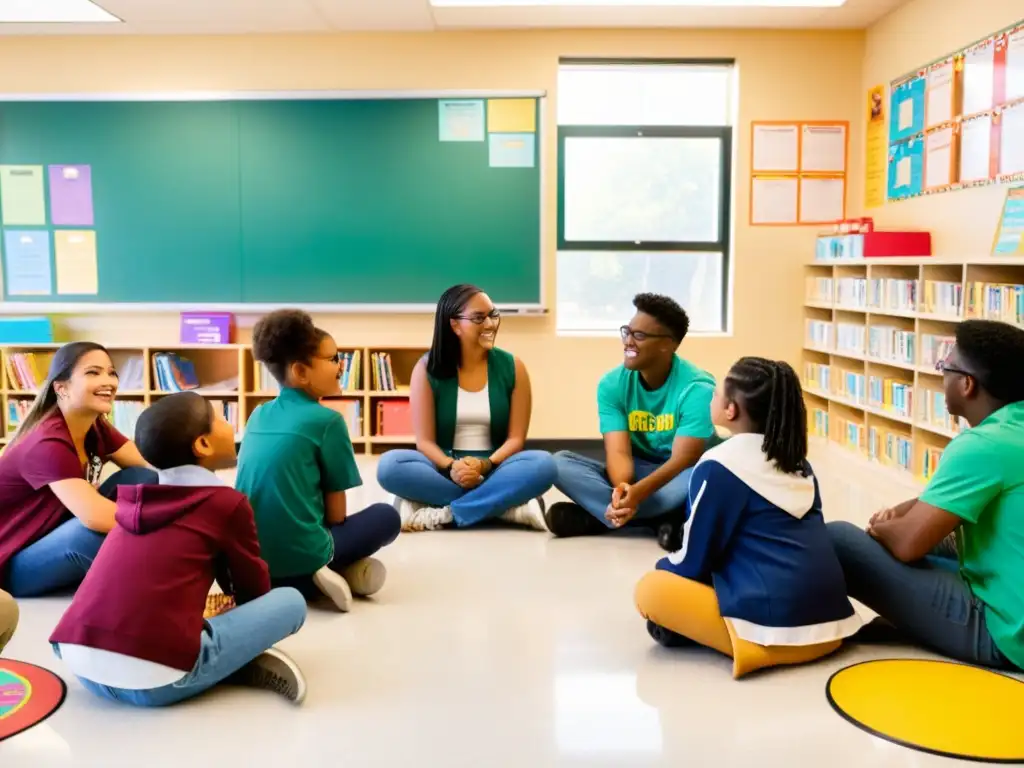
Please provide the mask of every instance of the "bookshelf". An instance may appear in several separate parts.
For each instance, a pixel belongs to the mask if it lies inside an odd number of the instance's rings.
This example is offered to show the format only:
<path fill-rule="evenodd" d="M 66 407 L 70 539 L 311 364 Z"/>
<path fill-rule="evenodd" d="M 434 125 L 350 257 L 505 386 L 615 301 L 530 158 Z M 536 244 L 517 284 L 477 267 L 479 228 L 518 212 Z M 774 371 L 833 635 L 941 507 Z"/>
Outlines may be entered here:
<path fill-rule="evenodd" d="M 893 468 L 900 476 L 924 482 L 934 473 L 943 449 L 964 427 L 946 413 L 940 373 L 934 367 L 951 345 L 956 324 L 964 319 L 980 318 L 998 320 L 1024 327 L 1024 259 L 1011 257 L 927 258 L 885 258 L 810 262 L 805 267 L 804 337 L 802 371 L 810 434 L 847 448 L 876 463 Z"/>
<path fill-rule="evenodd" d="M 156 365 L 161 356 L 177 356 L 190 362 L 199 384 L 198 392 L 222 409 L 226 418 L 235 425 L 239 440 L 244 436 L 245 423 L 257 406 L 277 396 L 276 382 L 254 358 L 249 344 L 215 345 L 107 346 L 121 377 L 112 417 L 116 426 L 131 437 L 139 413 L 157 399 L 172 393 L 161 388 Z M 339 351 L 345 354 L 341 394 L 325 399 L 324 405 L 339 411 L 346 418 L 356 453 L 373 454 L 395 447 L 410 447 L 415 444 L 408 416 L 409 385 L 413 368 L 427 348 L 340 346 Z M 62 344 L 0 345 L 0 406 L 0 445 L 5 445 L 17 427 L 18 417 L 29 407 L 45 377 L 52 355 Z M 370 368 L 380 365 L 376 376 Z"/>

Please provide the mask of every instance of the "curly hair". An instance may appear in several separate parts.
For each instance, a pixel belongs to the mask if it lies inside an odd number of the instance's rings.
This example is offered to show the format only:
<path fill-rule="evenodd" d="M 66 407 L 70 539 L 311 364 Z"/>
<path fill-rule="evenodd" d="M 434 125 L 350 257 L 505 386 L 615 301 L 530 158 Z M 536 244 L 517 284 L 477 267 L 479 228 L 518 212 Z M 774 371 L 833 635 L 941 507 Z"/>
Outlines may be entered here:
<path fill-rule="evenodd" d="M 264 363 L 278 382 L 284 385 L 290 366 L 294 363 L 310 364 L 317 352 L 320 344 L 326 333 L 315 326 L 309 314 L 298 309 L 284 309 L 272 312 L 259 320 L 253 330 L 253 356 L 258 361 Z"/>
<path fill-rule="evenodd" d="M 1007 404 L 1024 401 L 1024 330 L 1008 324 L 996 321 L 975 319 L 958 323 L 955 333 L 956 349 L 965 366 L 986 392 L 996 401 Z"/>
<path fill-rule="evenodd" d="M 799 378 L 789 363 L 757 357 L 743 357 L 732 366 L 724 381 L 724 388 L 727 398 L 739 400 L 756 430 L 763 435 L 762 451 L 784 473 L 806 473 L 807 439 L 807 416 Z"/>
<path fill-rule="evenodd" d="M 654 318 L 670 332 L 676 342 L 681 342 L 685 337 L 689 328 L 689 319 L 685 310 L 673 299 L 667 296 L 651 293 L 641 293 L 634 296 L 633 305 L 637 310 Z"/>

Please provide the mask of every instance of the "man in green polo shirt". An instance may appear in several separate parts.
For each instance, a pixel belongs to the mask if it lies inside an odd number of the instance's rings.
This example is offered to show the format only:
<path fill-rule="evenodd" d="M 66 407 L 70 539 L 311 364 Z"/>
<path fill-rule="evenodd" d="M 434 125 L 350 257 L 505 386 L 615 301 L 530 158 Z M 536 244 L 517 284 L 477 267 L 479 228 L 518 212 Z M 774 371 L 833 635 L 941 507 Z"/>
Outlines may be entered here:
<path fill-rule="evenodd" d="M 709 413 L 716 382 L 712 376 L 676 354 L 690 324 L 685 310 L 670 297 L 645 292 L 634 297 L 635 315 L 621 330 L 624 363 L 606 374 L 599 383 L 597 397 L 600 430 L 604 438 L 605 458 L 603 462 L 566 451 L 554 456 L 557 470 L 556 487 L 572 501 L 553 504 L 545 516 L 551 533 L 562 537 L 599 534 L 623 526 L 635 518 L 659 531 L 659 539 L 667 549 L 678 549 L 678 531 L 685 513 L 690 472 L 705 450 L 719 442 Z M 676 524 L 669 522 L 667 532 L 658 529 L 671 517 Z"/>
<path fill-rule="evenodd" d="M 315 327 L 309 315 L 298 310 L 280 310 L 261 319 L 253 330 L 253 356 L 266 366 L 282 387 L 279 397 L 258 407 L 247 422 L 239 458 L 236 487 L 248 496 L 254 511 L 262 558 L 268 563 L 273 586 L 293 586 L 309 598 L 322 592 L 342 611 L 350 610 L 353 594 L 367 596 L 382 588 L 386 572 L 382 563 L 370 556 L 396 538 L 401 527 L 397 511 L 389 504 L 375 504 L 355 514 L 348 514 L 345 491 L 362 484 L 348 430 L 341 414 L 320 404 L 320 399 L 340 394 L 338 383 L 339 361 L 337 346 L 329 334 Z"/>
<path fill-rule="evenodd" d="M 874 515 L 866 532 L 846 522 L 829 523 L 830 534 L 845 572 L 849 594 L 880 614 L 867 633 L 876 634 L 881 625 L 899 632 L 911 640 L 958 660 L 1000 669 L 1024 670 L 1024 329 L 993 321 L 971 320 L 957 325 L 955 347 L 940 365 L 948 411 L 966 420 L 971 428 L 952 440 L 943 453 L 938 470 L 920 496 Z M 946 542 L 955 533 L 955 548 Z M 956 560 L 948 559 L 954 548 Z"/>

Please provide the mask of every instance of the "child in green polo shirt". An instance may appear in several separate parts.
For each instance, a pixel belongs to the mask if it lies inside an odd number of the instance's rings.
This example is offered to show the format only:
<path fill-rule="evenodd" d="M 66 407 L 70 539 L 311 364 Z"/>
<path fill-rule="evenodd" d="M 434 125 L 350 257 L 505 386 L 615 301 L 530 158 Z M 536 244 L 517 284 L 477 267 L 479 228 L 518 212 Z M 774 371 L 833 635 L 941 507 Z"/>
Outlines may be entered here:
<path fill-rule="evenodd" d="M 400 529 L 400 517 L 392 505 L 379 503 L 349 515 L 344 491 L 362 485 L 346 423 L 340 414 L 319 404 L 322 398 L 339 394 L 339 350 L 330 335 L 315 327 L 309 314 L 298 310 L 280 310 L 263 317 L 253 330 L 253 353 L 256 360 L 264 363 L 282 387 L 280 396 L 256 409 L 247 422 L 239 457 L 236 487 L 248 496 L 254 511 L 262 555 L 269 567 L 273 586 L 294 586 L 309 599 L 321 591 L 343 612 L 350 609 L 353 595 L 370 596 L 382 587 L 387 573 L 382 563 L 370 556 L 396 539 Z"/>

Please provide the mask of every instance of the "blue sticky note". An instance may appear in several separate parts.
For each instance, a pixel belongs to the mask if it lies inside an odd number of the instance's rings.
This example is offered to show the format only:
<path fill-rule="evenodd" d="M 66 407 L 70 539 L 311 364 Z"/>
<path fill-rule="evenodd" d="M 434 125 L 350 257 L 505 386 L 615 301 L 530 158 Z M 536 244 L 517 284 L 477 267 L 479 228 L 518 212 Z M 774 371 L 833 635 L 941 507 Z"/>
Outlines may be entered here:
<path fill-rule="evenodd" d="M 489 163 L 491 167 L 514 168 L 535 168 L 536 141 L 534 133 L 490 133 L 489 138 Z"/>
<path fill-rule="evenodd" d="M 37 230 L 13 230 L 7 229 L 4 233 L 4 252 L 5 284 L 7 296 L 44 295 L 52 295 L 51 240 L 49 232 Z"/>
<path fill-rule="evenodd" d="M 443 142 L 484 142 L 485 128 L 485 109 L 483 100 L 440 100 L 438 104 L 439 128 L 439 140 Z"/>

